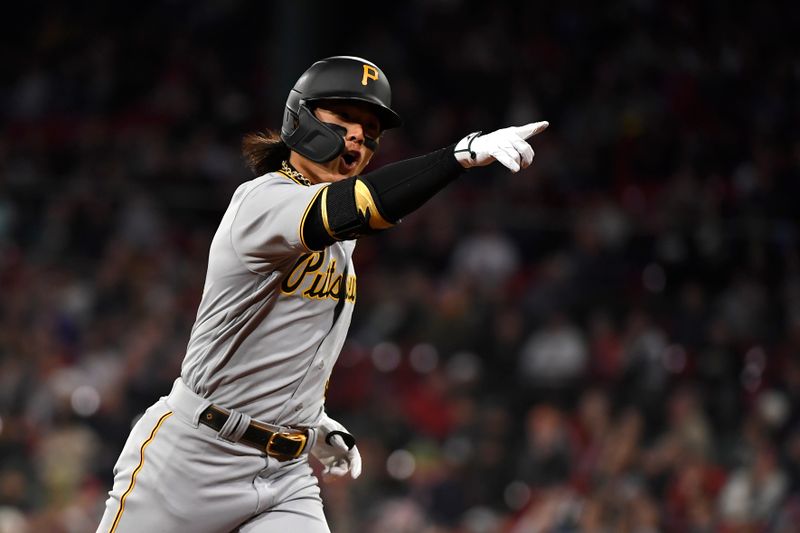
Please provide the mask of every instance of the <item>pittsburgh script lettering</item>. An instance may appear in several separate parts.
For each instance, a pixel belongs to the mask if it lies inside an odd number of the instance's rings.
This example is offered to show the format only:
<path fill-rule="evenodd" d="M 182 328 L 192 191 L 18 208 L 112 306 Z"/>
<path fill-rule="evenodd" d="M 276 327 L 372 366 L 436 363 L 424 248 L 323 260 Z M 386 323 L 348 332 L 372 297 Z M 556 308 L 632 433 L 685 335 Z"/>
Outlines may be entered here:
<path fill-rule="evenodd" d="M 343 281 L 343 274 L 336 274 L 337 261 L 332 258 L 326 267 L 322 267 L 325 261 L 325 252 L 315 252 L 301 255 L 281 284 L 281 289 L 284 294 L 290 295 L 295 294 L 303 285 L 305 289 L 300 293 L 303 297 L 320 300 L 328 298 L 338 301 L 344 289 L 346 300 L 352 302 L 356 301 L 356 276 L 348 275 L 346 281 Z"/>

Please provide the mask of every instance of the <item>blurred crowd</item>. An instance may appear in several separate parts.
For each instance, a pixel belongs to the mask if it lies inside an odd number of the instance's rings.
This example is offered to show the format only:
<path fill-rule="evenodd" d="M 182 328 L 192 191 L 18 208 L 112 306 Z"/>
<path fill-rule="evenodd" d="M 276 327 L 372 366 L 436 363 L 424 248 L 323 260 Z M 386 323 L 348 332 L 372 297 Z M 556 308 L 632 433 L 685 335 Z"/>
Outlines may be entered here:
<path fill-rule="evenodd" d="M 387 134 L 371 168 L 450 144 L 470 132 L 547 119 L 552 127 L 534 139 L 534 167 L 515 176 L 495 167 L 473 170 L 391 231 L 360 240 L 355 255 L 359 294 L 350 336 L 331 380 L 327 409 L 357 436 L 366 467 L 358 481 L 321 484 L 333 532 L 432 533 L 622 532 L 754 533 L 795 531 L 800 519 L 800 256 L 797 200 L 800 196 L 799 10 L 786 2 L 488 2 L 449 0 L 405 2 L 387 18 L 368 3 L 265 2 L 172 0 L 154 3 L 30 2 L 0 22 L 0 378 L 0 531 L 93 532 L 112 481 L 112 467 L 138 414 L 172 387 L 202 292 L 209 241 L 236 185 L 250 178 L 238 150 L 243 133 L 278 128 L 290 85 L 312 61 L 331 54 L 355 54 L 374 60 L 388 74 L 405 127 Z"/>

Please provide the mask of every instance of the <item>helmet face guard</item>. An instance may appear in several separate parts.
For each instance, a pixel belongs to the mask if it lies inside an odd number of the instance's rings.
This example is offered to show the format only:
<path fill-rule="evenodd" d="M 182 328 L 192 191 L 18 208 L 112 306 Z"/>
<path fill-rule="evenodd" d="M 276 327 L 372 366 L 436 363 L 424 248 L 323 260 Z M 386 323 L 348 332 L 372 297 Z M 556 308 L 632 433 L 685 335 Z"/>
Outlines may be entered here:
<path fill-rule="evenodd" d="M 321 122 L 305 104 L 301 104 L 297 113 L 296 126 L 288 135 L 282 127 L 281 138 L 289 147 L 314 162 L 321 163 L 331 161 L 343 152 L 345 146 L 343 133 L 333 128 L 328 124 Z M 291 115 L 288 107 L 284 115 Z M 294 123 L 295 117 L 289 117 Z"/>
<path fill-rule="evenodd" d="M 314 114 L 310 106 L 316 102 L 328 100 L 361 102 L 369 105 L 380 121 L 382 130 L 398 127 L 402 122 L 396 112 L 391 109 L 391 91 L 389 83 L 382 71 L 374 64 L 361 58 L 350 56 L 335 56 L 316 62 L 300 77 L 291 91 L 287 100 L 280 137 L 290 148 L 311 160 L 320 163 L 334 160 L 344 149 L 344 135 L 333 125 L 321 122 Z"/>

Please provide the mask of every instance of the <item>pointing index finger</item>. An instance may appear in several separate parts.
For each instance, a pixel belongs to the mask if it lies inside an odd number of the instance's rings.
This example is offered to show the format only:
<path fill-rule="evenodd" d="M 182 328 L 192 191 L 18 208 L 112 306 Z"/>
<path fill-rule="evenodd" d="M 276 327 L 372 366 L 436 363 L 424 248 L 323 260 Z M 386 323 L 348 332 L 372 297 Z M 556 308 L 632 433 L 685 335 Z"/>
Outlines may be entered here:
<path fill-rule="evenodd" d="M 517 127 L 515 132 L 523 139 L 527 139 L 545 130 L 549 126 L 549 122 L 545 121 L 540 121 Z"/>

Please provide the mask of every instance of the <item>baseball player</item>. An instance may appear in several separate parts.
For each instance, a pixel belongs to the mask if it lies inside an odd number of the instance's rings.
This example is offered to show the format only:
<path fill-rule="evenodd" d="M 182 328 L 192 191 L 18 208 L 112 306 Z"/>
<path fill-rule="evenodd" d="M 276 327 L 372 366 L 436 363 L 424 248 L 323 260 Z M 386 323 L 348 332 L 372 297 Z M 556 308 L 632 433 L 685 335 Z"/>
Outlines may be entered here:
<path fill-rule="evenodd" d="M 374 63 L 358 57 L 336 56 L 316 62 L 298 79 L 287 100 L 280 134 L 253 134 L 245 137 L 243 152 L 258 176 L 237 188 L 211 243 L 204 291 L 181 370 L 169 395 L 156 401 L 135 424 L 114 468 L 114 480 L 98 532 L 329 532 L 309 454 L 322 463 L 326 475 L 359 477 L 362 461 L 353 435 L 325 413 L 325 387 L 346 337 L 356 297 L 356 276 L 351 259 L 357 238 L 392 227 L 469 168 L 498 161 L 514 173 L 530 165 L 535 154 L 526 140 L 548 126 L 547 121 L 506 128 L 487 134 L 471 133 L 453 145 L 362 174 L 379 145 L 382 131 L 402 125 L 399 115 L 391 107 L 391 89 L 385 74 Z"/>

